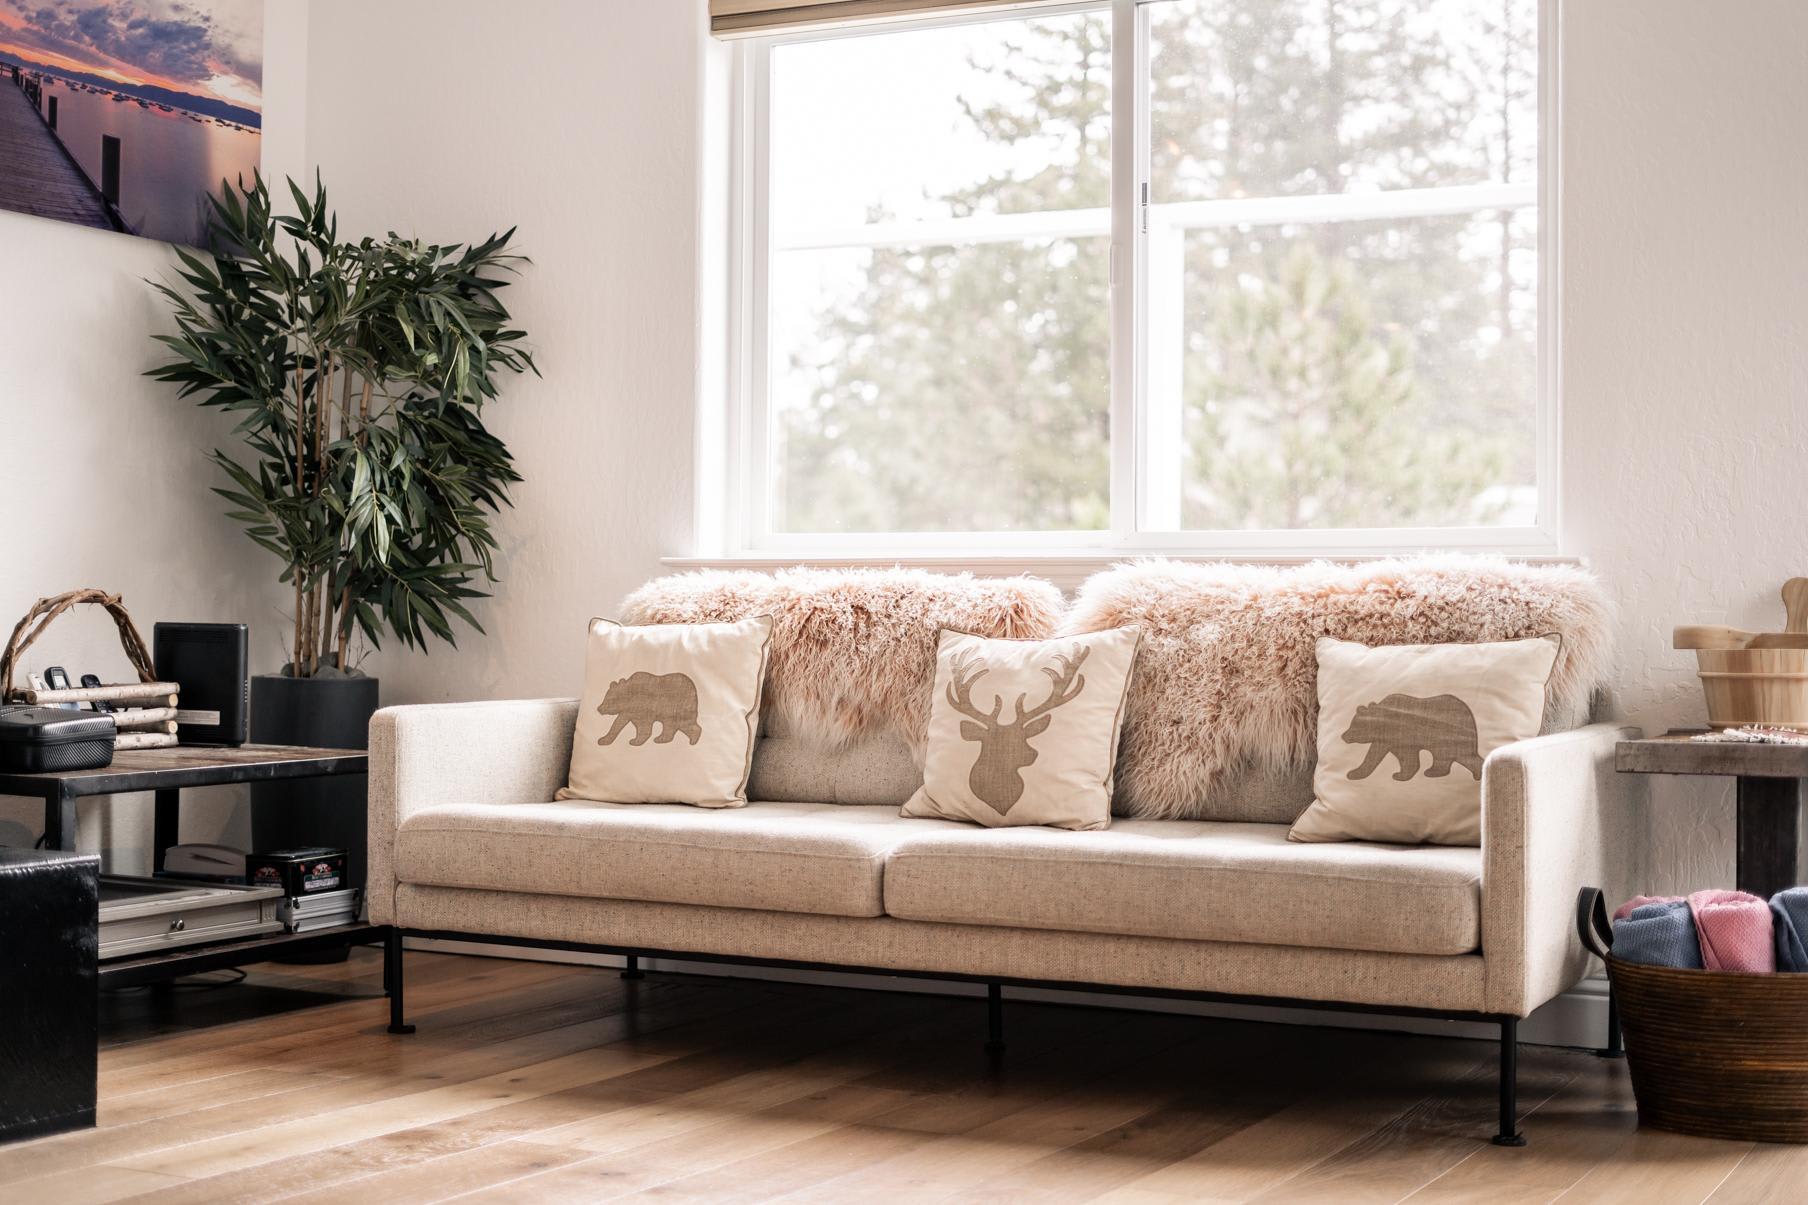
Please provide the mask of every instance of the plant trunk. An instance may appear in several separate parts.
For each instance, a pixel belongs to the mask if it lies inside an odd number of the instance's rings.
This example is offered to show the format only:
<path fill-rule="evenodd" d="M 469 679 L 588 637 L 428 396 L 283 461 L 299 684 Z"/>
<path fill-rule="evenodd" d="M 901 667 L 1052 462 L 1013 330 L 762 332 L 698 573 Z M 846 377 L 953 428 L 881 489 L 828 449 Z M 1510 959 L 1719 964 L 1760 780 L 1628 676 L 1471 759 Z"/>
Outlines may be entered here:
<path fill-rule="evenodd" d="M 304 633 L 308 630 L 305 626 L 304 591 L 303 577 L 300 565 L 293 566 L 295 585 L 295 597 L 294 636 L 291 654 L 291 668 L 294 675 L 300 675 L 302 666 Z"/>
<path fill-rule="evenodd" d="M 317 673 L 319 646 L 318 635 L 321 583 L 317 576 L 311 583 L 309 594 L 309 625 L 307 631 L 307 676 L 312 677 Z"/>
<path fill-rule="evenodd" d="M 328 422 L 331 409 L 331 380 L 334 369 L 332 356 L 329 354 L 317 360 L 317 376 L 314 401 L 314 426 L 315 430 L 314 469 L 312 484 L 313 497 L 318 498 L 322 495 L 327 469 Z"/>
<path fill-rule="evenodd" d="M 293 462 L 294 483 L 297 497 L 304 491 L 304 465 L 306 446 L 305 391 L 303 372 L 299 359 L 296 360 L 294 390 L 295 407 Z"/>
<path fill-rule="evenodd" d="M 296 656 L 293 665 L 293 676 L 306 678 L 310 673 L 308 666 L 314 613 L 314 591 L 312 581 L 304 577 L 300 592 L 300 608 L 297 621 Z"/>
<path fill-rule="evenodd" d="M 342 372 L 343 381 L 340 405 L 340 438 L 346 438 L 352 431 L 352 424 L 350 402 L 353 387 L 354 373 L 347 367 Z"/>
<path fill-rule="evenodd" d="M 330 656 L 332 624 L 336 608 L 332 605 L 333 593 L 332 584 L 333 576 L 330 571 L 323 580 L 321 612 L 313 639 L 317 650 L 316 661 Z"/>
<path fill-rule="evenodd" d="M 347 654 L 352 601 L 350 586 L 346 584 L 341 591 L 337 630 L 336 663 L 342 672 L 347 669 Z"/>

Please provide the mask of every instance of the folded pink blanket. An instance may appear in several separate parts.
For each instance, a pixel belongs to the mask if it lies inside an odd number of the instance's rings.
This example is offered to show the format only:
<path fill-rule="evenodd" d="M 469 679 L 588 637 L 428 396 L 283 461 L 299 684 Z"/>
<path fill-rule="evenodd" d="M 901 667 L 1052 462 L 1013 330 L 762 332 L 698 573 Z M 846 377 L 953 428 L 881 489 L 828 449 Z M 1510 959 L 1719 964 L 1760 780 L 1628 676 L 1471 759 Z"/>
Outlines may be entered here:
<path fill-rule="evenodd" d="M 1765 901 L 1747 893 L 1724 890 L 1705 890 L 1690 894 L 1688 903 L 1695 920 L 1704 966 L 1710 970 L 1758 972 L 1774 972 L 1777 966 L 1770 908 Z"/>
<path fill-rule="evenodd" d="M 1636 908 L 1651 904 L 1663 904 L 1681 902 L 1684 897 L 1676 896 L 1666 896 L 1662 897 L 1654 896 L 1638 895 L 1633 897 L 1619 907 L 1614 913 L 1612 919 L 1616 921 L 1627 919 Z"/>

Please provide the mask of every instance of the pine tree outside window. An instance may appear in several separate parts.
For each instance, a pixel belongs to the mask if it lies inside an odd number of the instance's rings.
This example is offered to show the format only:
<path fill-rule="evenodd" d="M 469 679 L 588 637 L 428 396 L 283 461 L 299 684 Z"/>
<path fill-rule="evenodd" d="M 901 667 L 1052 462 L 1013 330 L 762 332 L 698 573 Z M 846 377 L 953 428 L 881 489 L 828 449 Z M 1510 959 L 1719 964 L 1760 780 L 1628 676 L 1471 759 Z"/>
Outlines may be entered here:
<path fill-rule="evenodd" d="M 742 162 L 738 367 L 723 553 L 914 550 L 1328 552 L 1448 547 L 1555 552 L 1552 140 L 1545 129 L 1552 56 L 1546 0 L 1112 0 L 749 42 L 736 47 Z"/>

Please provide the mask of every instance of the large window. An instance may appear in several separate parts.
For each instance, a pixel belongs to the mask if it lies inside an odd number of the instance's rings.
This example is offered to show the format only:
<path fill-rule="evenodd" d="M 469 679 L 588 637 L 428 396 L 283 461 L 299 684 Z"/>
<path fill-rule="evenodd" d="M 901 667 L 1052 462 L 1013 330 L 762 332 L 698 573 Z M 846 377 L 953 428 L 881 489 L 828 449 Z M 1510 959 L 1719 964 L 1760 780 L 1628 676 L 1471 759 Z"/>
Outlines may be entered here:
<path fill-rule="evenodd" d="M 926 548 L 1258 550 L 1454 546 L 1549 551 L 1552 423 L 1548 233 L 1541 230 L 1540 0 L 1107 0 L 756 42 L 742 46 L 743 275 L 729 550 Z"/>

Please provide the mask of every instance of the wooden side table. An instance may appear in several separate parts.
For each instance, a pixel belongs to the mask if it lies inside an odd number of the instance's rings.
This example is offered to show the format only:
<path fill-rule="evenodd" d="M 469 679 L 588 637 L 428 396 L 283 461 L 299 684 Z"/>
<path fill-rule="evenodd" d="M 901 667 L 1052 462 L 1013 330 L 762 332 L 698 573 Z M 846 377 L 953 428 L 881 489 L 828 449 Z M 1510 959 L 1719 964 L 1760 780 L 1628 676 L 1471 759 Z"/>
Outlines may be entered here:
<path fill-rule="evenodd" d="M 1801 861 L 1804 820 L 1805 783 L 1808 779 L 1808 746 L 1699 742 L 1690 739 L 1707 729 L 1674 730 L 1661 736 L 1620 742 L 1616 749 L 1616 770 L 1625 773 L 1735 776 L 1737 801 L 1736 888 L 1764 898 L 1805 881 Z"/>
<path fill-rule="evenodd" d="M 44 773 L 0 772 L 0 794 L 40 798 L 44 802 L 46 845 L 51 850 L 73 850 L 77 802 L 79 798 L 148 791 L 154 792 L 154 867 L 162 869 L 167 848 L 177 844 L 180 795 L 182 788 L 367 773 L 368 757 L 366 751 L 274 745 L 245 745 L 237 747 L 184 746 L 118 752 L 109 767 L 79 771 Z M 357 922 L 305 933 L 281 933 L 108 960 L 99 965 L 99 980 L 102 987 L 126 986 L 269 959 L 282 954 L 297 954 L 385 940 L 389 927 Z"/>

